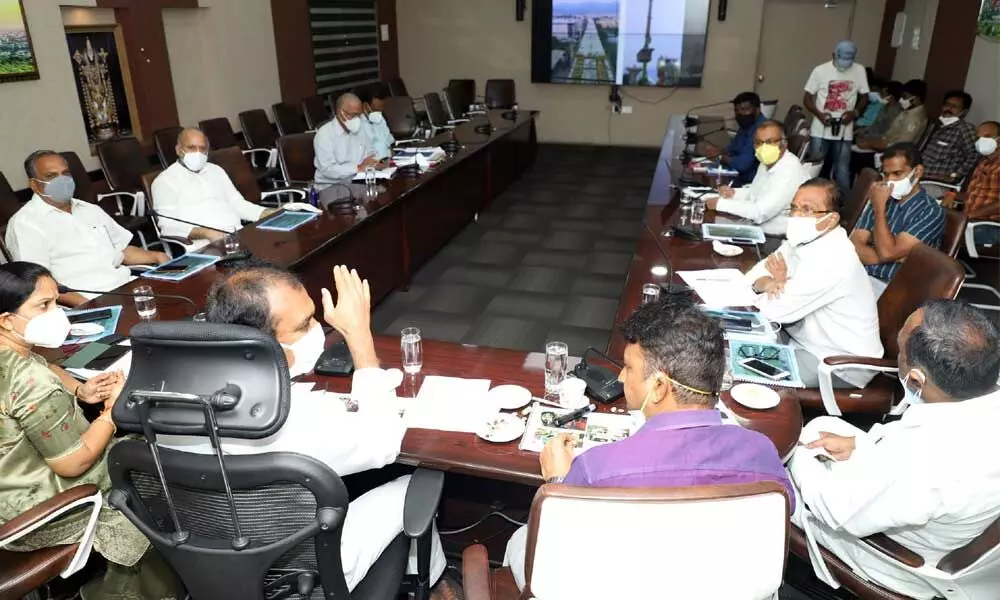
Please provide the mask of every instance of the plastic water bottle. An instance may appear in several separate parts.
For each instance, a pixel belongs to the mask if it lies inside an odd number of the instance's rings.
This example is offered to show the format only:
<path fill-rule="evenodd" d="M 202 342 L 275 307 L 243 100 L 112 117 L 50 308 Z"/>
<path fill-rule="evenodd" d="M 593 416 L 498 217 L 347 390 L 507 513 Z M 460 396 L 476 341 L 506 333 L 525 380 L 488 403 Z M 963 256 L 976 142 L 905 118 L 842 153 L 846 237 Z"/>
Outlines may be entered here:
<path fill-rule="evenodd" d="M 311 182 L 308 191 L 309 203 L 314 207 L 319 207 L 319 196 L 318 192 L 315 187 Z"/>

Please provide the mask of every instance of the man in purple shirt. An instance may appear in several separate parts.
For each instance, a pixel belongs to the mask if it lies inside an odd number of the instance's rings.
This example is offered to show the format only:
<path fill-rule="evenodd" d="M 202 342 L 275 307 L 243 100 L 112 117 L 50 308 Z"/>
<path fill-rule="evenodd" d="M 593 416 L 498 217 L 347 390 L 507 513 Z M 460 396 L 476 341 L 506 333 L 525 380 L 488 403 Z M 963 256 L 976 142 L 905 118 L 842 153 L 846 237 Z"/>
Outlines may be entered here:
<path fill-rule="evenodd" d="M 647 421 L 631 438 L 590 449 L 574 459 L 571 436 L 553 438 L 540 455 L 541 469 L 546 482 L 599 487 L 670 487 L 775 481 L 787 488 L 789 501 L 794 503 L 794 493 L 776 448 L 765 435 L 724 423 L 715 407 L 725 367 L 724 334 L 718 322 L 688 302 L 668 297 L 640 307 L 620 326 L 627 344 L 619 380 L 623 383 L 628 409 L 641 411 Z M 524 586 L 527 527 L 520 528 L 508 543 L 504 564 L 510 566 L 519 589 Z"/>

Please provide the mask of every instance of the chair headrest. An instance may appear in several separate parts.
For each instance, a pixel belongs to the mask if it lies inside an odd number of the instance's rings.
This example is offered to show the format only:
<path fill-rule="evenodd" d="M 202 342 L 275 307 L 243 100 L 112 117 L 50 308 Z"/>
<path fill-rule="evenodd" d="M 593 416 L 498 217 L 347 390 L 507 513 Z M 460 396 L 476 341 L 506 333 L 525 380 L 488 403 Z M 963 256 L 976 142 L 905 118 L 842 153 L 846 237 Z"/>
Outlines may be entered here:
<path fill-rule="evenodd" d="M 213 405 L 220 436 L 233 438 L 258 439 L 274 434 L 287 420 L 290 404 L 290 383 L 288 369 L 283 350 L 272 336 L 246 326 L 177 321 L 140 323 L 131 330 L 132 364 L 124 389 L 113 409 L 113 418 L 120 429 L 133 433 L 143 433 L 142 404 L 148 406 L 148 423 L 155 433 L 207 437 L 205 401 Z M 149 392 L 167 392 L 185 397 L 168 399 Z"/>

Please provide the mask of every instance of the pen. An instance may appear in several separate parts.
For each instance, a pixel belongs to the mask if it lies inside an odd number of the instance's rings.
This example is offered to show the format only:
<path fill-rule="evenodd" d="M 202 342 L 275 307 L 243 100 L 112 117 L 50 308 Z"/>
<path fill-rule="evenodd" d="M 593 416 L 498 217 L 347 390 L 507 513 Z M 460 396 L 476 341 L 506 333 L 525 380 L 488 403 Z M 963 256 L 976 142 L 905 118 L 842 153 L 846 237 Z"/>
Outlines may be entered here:
<path fill-rule="evenodd" d="M 555 418 L 551 423 L 551 427 L 559 428 L 583 416 L 588 413 L 596 410 L 596 405 L 590 403 L 589 405 Z"/>

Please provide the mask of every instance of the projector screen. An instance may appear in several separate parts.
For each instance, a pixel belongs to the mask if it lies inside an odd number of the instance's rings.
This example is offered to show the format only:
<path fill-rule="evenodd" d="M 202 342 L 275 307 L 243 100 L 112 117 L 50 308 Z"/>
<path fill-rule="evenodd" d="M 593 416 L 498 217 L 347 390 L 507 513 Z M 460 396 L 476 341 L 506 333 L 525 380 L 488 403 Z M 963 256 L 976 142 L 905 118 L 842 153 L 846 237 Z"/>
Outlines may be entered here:
<path fill-rule="evenodd" d="M 532 81 L 543 83 L 613 84 L 633 86 L 700 86 L 704 66 L 710 0 L 533 0 Z"/>

